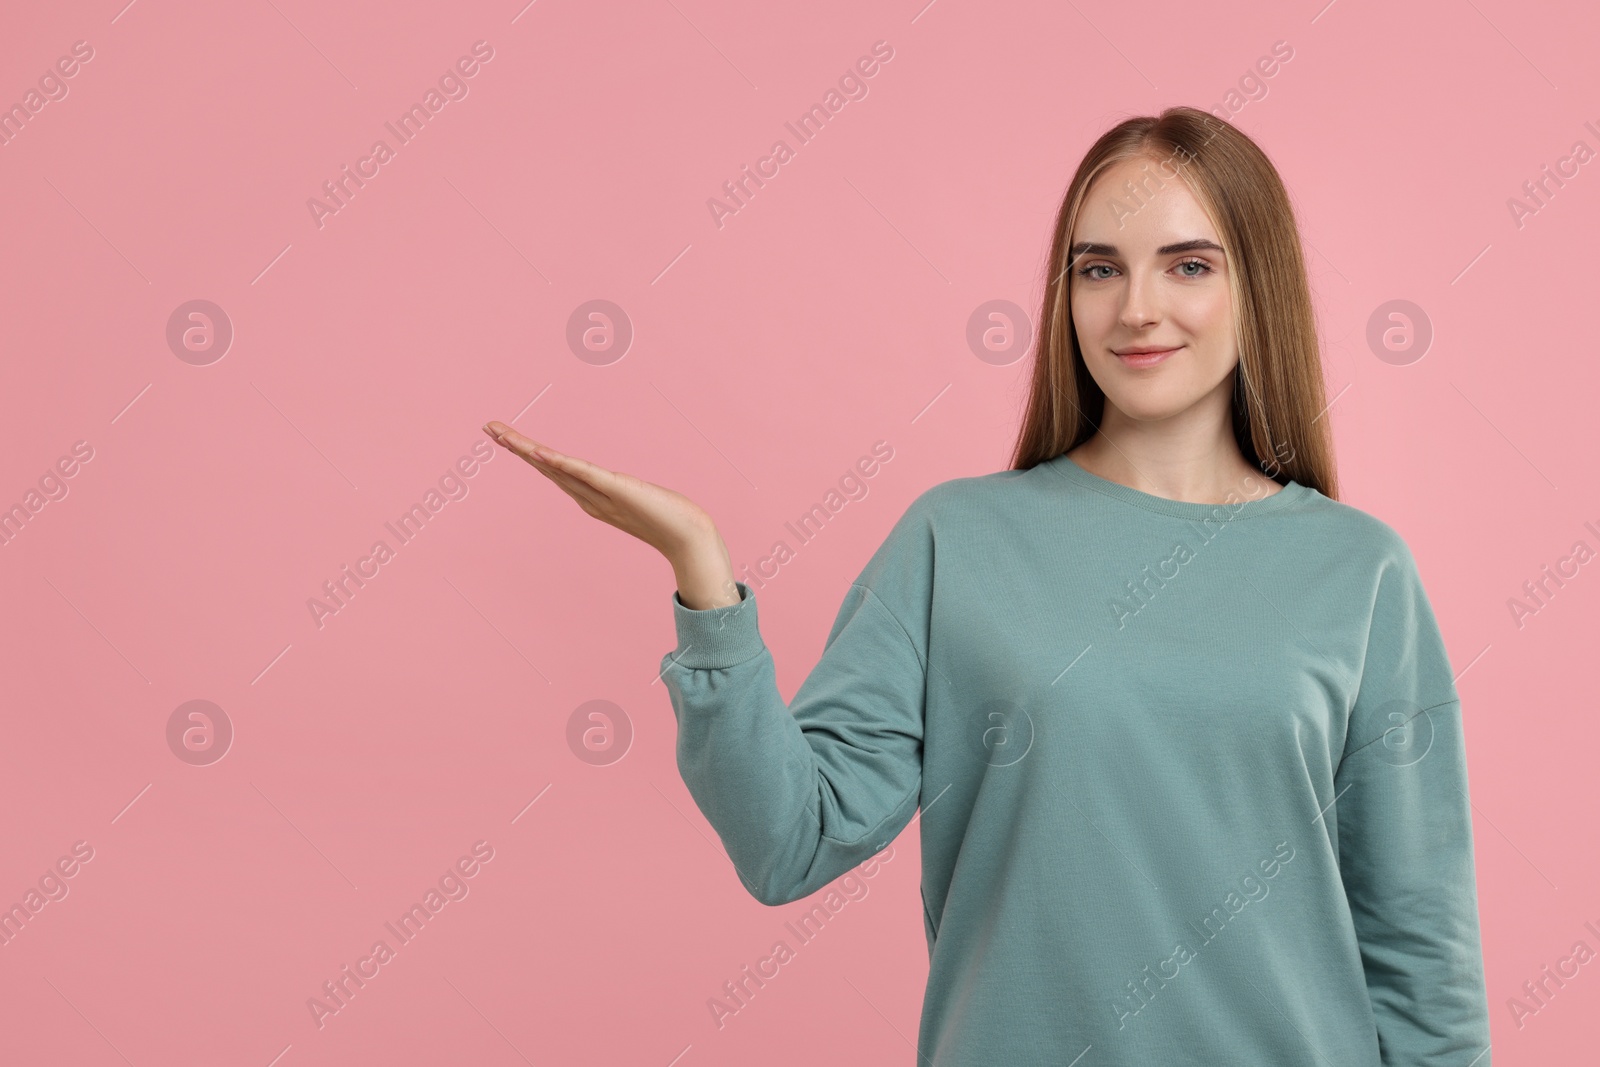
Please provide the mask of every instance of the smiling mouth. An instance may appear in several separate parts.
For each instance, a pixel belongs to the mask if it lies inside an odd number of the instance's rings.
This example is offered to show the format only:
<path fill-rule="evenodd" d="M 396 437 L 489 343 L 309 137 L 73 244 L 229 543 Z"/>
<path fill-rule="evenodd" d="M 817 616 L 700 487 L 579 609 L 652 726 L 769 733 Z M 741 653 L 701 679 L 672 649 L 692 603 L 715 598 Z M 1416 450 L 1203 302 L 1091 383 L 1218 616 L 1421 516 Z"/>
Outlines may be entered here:
<path fill-rule="evenodd" d="M 1180 350 L 1183 346 L 1173 348 L 1147 352 L 1131 352 L 1126 354 L 1116 353 L 1118 360 L 1131 367 L 1140 368 L 1154 366 L 1162 362 Z"/>

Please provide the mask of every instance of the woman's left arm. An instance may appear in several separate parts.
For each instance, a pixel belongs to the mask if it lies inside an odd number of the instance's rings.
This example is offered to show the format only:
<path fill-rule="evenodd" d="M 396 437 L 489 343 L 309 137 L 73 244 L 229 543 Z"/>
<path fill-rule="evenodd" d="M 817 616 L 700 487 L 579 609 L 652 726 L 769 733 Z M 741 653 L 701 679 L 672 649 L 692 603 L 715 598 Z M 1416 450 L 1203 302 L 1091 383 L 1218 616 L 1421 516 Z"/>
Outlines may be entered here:
<path fill-rule="evenodd" d="M 1357 935 L 1384 1066 L 1489 1067 L 1489 1026 L 1476 890 L 1473 842 L 1461 705 L 1441 635 L 1410 551 L 1396 536 L 1396 546 L 1378 577 L 1366 650 L 1343 753 L 1334 780 L 1336 799 L 1327 814 L 1336 829 L 1341 874 Z"/>

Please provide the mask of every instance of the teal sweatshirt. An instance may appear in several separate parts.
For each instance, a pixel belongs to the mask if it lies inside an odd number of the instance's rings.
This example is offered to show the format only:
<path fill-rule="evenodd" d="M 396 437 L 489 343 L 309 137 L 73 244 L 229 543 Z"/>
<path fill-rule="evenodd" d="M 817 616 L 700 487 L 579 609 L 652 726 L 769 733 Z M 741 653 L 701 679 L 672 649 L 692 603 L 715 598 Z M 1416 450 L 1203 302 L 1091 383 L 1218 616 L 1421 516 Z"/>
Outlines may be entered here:
<path fill-rule="evenodd" d="M 1233 503 L 1213 506 L 1158 497 L 1096 476 L 1063 455 L 1030 468 L 946 480 L 914 499 L 847 591 L 818 663 L 785 705 L 748 583 L 737 606 L 691 611 L 672 593 L 677 645 L 660 663 L 678 725 L 677 766 L 749 894 L 773 907 L 805 898 L 884 849 L 917 816 L 929 971 L 918 1039 L 919 1065 L 1330 1067 L 1491 1067 L 1461 706 L 1443 641 L 1408 546 L 1388 524 L 1292 480 L 1275 492 L 1263 476 Z"/>

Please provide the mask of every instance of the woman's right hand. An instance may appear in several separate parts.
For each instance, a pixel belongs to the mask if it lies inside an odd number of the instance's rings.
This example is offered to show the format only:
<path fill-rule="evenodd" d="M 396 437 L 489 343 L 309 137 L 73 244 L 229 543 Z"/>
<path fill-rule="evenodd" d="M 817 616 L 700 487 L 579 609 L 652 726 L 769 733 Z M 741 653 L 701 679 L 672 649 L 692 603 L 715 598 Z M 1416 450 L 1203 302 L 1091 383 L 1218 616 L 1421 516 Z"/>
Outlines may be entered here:
<path fill-rule="evenodd" d="M 740 601 L 727 548 L 710 515 L 683 494 L 622 472 L 614 472 L 584 460 L 559 453 L 523 435 L 504 422 L 490 420 L 482 429 L 498 444 L 527 461 L 574 499 L 584 512 L 652 546 L 670 561 L 678 580 L 679 596 L 685 606 L 696 610 L 734 605 Z"/>

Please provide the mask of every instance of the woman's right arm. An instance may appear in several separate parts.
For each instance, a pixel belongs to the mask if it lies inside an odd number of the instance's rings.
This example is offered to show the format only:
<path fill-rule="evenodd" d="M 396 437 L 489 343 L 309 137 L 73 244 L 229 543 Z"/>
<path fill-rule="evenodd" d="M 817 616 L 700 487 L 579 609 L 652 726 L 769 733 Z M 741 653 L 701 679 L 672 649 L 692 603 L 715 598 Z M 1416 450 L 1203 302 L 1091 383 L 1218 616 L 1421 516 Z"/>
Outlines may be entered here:
<path fill-rule="evenodd" d="M 678 724 L 677 762 L 689 792 L 721 838 L 744 886 L 756 899 L 773 906 L 807 896 L 883 849 L 907 824 L 919 805 L 926 672 L 927 598 L 931 553 L 926 522 L 908 513 L 847 591 L 818 663 L 786 706 L 775 683 L 774 662 L 759 633 L 754 592 L 734 579 L 726 547 L 708 515 L 679 493 L 542 448 L 502 423 L 489 423 L 484 430 L 566 490 L 585 512 L 649 543 L 669 559 L 679 583 L 671 599 L 678 644 L 660 663 Z"/>
<path fill-rule="evenodd" d="M 678 646 L 661 660 L 661 670 L 678 722 L 677 763 L 691 795 L 721 838 L 746 889 L 764 904 L 779 905 L 807 896 L 883 850 L 909 822 L 920 803 L 925 677 L 923 658 L 906 628 L 865 584 L 850 585 L 819 660 L 787 706 L 776 685 L 774 660 L 759 634 L 757 598 L 744 583 L 737 584 L 743 599 L 735 606 L 694 611 L 672 598 Z"/>

